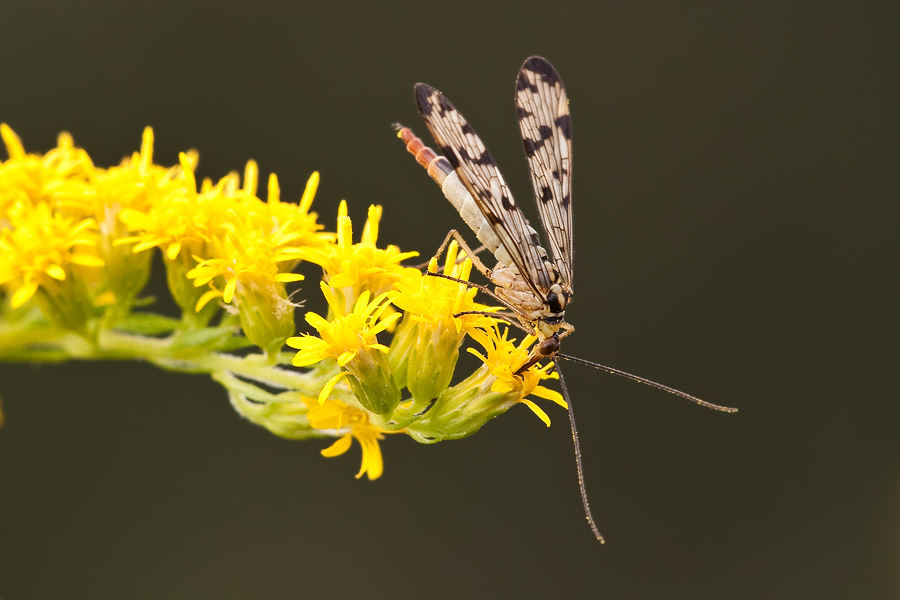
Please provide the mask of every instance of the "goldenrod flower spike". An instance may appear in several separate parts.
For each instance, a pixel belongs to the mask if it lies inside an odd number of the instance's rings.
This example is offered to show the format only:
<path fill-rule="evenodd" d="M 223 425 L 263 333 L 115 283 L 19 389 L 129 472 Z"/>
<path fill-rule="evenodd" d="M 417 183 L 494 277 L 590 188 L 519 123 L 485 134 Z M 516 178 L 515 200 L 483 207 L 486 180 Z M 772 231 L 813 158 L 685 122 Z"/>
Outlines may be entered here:
<path fill-rule="evenodd" d="M 418 254 L 379 244 L 382 206 L 370 205 L 356 243 L 346 201 L 339 204 L 335 231 L 325 232 L 311 208 L 319 183 L 319 172 L 312 172 L 299 203 L 282 202 L 278 176 L 268 175 L 266 200 L 257 197 L 259 166 L 248 160 L 241 178 L 235 171 L 217 180 L 205 178 L 197 189 L 197 151 L 182 152 L 175 166 L 154 165 L 154 132 L 145 128 L 139 149 L 113 168 L 98 168 L 68 134 L 59 134 L 56 147 L 43 155 L 27 154 L 16 134 L 5 123 L 0 130 L 10 158 L 0 165 L 0 357 L 40 361 L 45 356 L 147 360 L 174 370 L 209 373 L 227 389 L 232 405 L 242 416 L 290 440 L 327 435 L 337 440 L 322 452 L 327 457 L 345 453 L 356 438 L 363 451 L 358 477 L 378 478 L 384 469 L 379 443 L 387 432 L 403 432 L 424 443 L 469 436 L 491 418 L 522 402 L 548 425 L 549 417 L 535 401 L 538 397 L 565 405 L 558 393 L 539 385 L 554 376 L 546 364 L 515 374 L 528 356 L 533 336 L 516 343 L 489 313 L 496 308 L 476 302 L 477 289 L 402 266 L 402 261 Z M 325 317 L 308 311 L 304 319 L 316 335 L 295 335 L 294 303 L 285 286 L 304 277 L 293 271 L 302 260 L 319 265 L 325 274 L 319 286 L 329 308 Z M 162 252 L 170 292 L 183 313 L 180 321 L 134 309 L 147 279 L 154 247 Z M 448 247 L 445 261 L 429 260 L 428 270 L 466 281 L 473 267 L 454 242 Z M 460 383 L 450 386 L 461 349 L 468 339 L 475 340 L 482 365 Z M 285 362 L 284 343 L 296 350 L 291 362 L 297 369 L 274 367 Z M 231 352 L 251 344 L 264 351 L 238 355 Z"/>

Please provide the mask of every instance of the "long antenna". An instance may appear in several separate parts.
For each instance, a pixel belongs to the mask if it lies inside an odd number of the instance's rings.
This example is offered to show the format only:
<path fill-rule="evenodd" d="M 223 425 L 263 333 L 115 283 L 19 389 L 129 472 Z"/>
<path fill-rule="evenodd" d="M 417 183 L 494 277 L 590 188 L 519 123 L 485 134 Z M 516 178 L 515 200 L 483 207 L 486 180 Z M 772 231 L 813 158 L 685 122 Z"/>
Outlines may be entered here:
<path fill-rule="evenodd" d="M 576 426 L 572 404 L 567 389 L 563 375 L 559 367 L 559 362 L 555 359 L 551 359 L 559 376 L 561 387 L 567 406 L 568 413 L 573 439 L 579 487 L 586 518 L 591 529 L 600 543 L 605 543 L 605 540 L 599 531 L 590 509 L 586 492 L 579 439 Z"/>
<path fill-rule="evenodd" d="M 688 400 L 705 407 L 715 410 L 730 413 L 735 413 L 739 409 L 721 406 L 707 402 L 688 394 L 667 386 L 652 381 L 620 370 L 582 359 L 577 357 L 556 353 L 556 356 L 582 365 L 589 366 L 608 373 L 626 378 L 675 395 Z M 558 362 L 554 361 L 557 370 L 559 371 Z M 565 389 L 564 383 L 562 388 Z"/>

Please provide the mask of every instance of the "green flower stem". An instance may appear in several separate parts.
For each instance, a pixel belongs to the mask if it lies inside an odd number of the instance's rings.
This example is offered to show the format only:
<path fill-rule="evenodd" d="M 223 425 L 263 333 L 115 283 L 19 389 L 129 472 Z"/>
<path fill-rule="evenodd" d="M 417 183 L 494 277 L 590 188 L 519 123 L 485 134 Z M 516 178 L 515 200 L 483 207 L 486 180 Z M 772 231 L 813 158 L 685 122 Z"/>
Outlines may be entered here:
<path fill-rule="evenodd" d="M 322 374 L 315 371 L 305 372 L 272 366 L 264 355 L 254 354 L 241 357 L 229 354 L 193 348 L 186 349 L 175 344 L 176 336 L 155 338 L 112 331 L 102 331 L 94 345 L 78 334 L 49 325 L 37 326 L 33 323 L 18 327 L 14 324 L 0 322 L 0 362 L 62 362 L 68 360 L 139 360 L 151 362 L 165 369 L 182 372 L 203 373 L 227 372 L 275 387 L 299 391 L 314 397 L 324 384 Z M 277 361 L 283 364 L 289 362 L 289 354 L 285 353 Z"/>

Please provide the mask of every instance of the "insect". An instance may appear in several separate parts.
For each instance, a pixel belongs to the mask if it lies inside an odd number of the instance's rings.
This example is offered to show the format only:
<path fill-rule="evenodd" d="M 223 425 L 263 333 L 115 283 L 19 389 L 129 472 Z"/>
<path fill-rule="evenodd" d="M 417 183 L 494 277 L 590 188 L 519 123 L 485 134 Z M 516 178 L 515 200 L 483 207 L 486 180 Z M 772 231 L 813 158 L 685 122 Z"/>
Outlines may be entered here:
<path fill-rule="evenodd" d="M 599 542 L 604 542 L 591 512 L 585 488 L 579 440 L 572 405 L 558 362 L 562 358 L 664 390 L 712 409 L 735 413 L 736 409 L 711 404 L 683 392 L 625 372 L 560 353 L 560 341 L 575 330 L 565 319 L 565 309 L 573 299 L 572 124 L 565 87 L 553 66 L 542 57 L 532 56 L 520 67 L 515 88 L 516 112 L 539 215 L 550 251 L 546 251 L 511 194 L 490 152 L 465 118 L 444 95 L 429 85 L 417 83 L 414 90 L 419 112 L 444 156 L 427 147 L 410 129 L 395 123 L 398 136 L 439 186 L 484 247 L 497 259 L 497 266 L 489 270 L 455 229 L 450 231 L 435 256 L 442 253 L 451 239 L 455 239 L 479 271 L 495 285 L 494 290 L 472 283 L 503 304 L 510 313 L 490 313 L 537 337 L 539 341 L 526 362 L 517 370 L 519 374 L 544 358 L 551 360 L 559 374 L 573 436 L 580 493 L 588 523 Z M 428 275 L 460 281 L 437 272 Z"/>

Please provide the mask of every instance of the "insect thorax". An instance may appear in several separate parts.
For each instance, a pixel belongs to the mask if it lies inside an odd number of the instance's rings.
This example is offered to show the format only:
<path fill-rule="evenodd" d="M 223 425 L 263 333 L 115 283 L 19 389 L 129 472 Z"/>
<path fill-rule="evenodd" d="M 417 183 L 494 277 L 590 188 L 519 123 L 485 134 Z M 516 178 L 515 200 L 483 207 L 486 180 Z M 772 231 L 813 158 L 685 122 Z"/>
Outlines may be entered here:
<path fill-rule="evenodd" d="M 565 309 L 571 298 L 571 291 L 562 287 L 559 282 L 555 268 L 548 262 L 549 271 L 554 281 L 545 297 L 536 293 L 522 277 L 515 268 L 499 264 L 491 272 L 491 279 L 496 286 L 495 291 L 498 297 L 516 309 L 517 317 L 526 325 L 532 328 L 539 339 L 543 340 L 554 335 L 561 329 L 569 328 L 564 319 Z"/>

